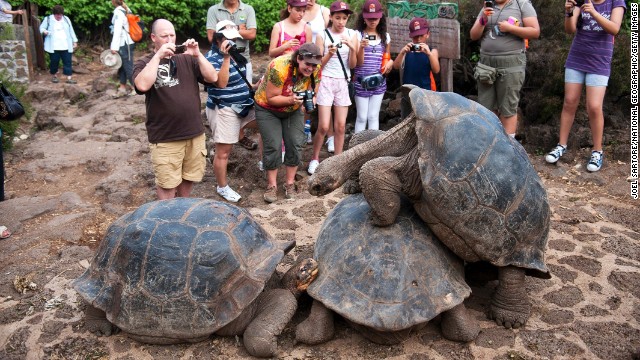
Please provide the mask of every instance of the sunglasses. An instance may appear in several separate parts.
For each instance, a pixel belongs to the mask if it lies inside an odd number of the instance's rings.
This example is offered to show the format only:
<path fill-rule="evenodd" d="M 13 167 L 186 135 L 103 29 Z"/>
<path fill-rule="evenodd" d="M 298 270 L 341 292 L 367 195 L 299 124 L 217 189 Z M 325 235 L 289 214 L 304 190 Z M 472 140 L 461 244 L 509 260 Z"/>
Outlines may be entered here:
<path fill-rule="evenodd" d="M 170 63 L 169 65 L 170 71 L 170 76 L 174 79 L 177 73 L 177 66 L 174 59 L 170 59 Z"/>
<path fill-rule="evenodd" d="M 309 53 L 308 53 L 299 54 L 299 56 L 305 60 L 309 60 L 314 59 L 318 61 L 319 61 L 322 59 L 322 55 L 316 55 Z"/>

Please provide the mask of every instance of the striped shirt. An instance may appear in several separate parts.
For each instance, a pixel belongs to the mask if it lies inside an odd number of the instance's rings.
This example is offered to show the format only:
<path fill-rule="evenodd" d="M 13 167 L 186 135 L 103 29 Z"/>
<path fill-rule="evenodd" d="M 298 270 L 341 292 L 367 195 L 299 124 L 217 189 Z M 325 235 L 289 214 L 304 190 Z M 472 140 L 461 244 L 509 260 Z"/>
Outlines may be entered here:
<path fill-rule="evenodd" d="M 363 65 L 356 66 L 354 70 L 356 96 L 361 97 L 369 97 L 373 95 L 383 94 L 386 90 L 386 77 L 383 81 L 381 85 L 374 89 L 370 90 L 366 90 L 361 86 L 360 81 L 363 78 L 369 75 L 380 73 L 382 58 L 386 49 L 386 45 L 390 43 L 390 37 L 387 32 L 385 46 L 384 46 L 379 38 L 374 41 L 369 42 L 370 45 L 364 48 L 364 60 Z M 363 36 L 363 32 L 357 32 L 358 40 L 362 41 Z"/>
<path fill-rule="evenodd" d="M 611 69 L 611 61 L 613 53 L 613 46 L 614 36 L 608 33 L 587 13 L 580 12 L 576 34 L 571 46 L 565 65 L 566 68 L 609 77 Z M 613 8 L 620 7 L 626 8 L 625 0 L 606 0 L 600 4 L 592 3 L 597 12 L 607 19 L 610 19 Z"/>
<path fill-rule="evenodd" d="M 251 98 L 248 86 L 243 78 L 246 74 L 246 68 L 238 66 L 240 72 L 238 72 L 233 64 L 235 60 L 231 59 L 231 64 L 229 68 L 229 78 L 227 86 L 223 88 L 219 88 L 215 86 L 208 86 L 208 96 L 206 106 L 211 109 L 215 109 L 216 104 L 222 108 L 227 104 L 252 104 L 253 100 Z M 206 58 L 214 67 L 218 72 L 222 68 L 223 57 L 220 53 L 218 47 L 214 44 L 211 50 L 206 54 Z"/>

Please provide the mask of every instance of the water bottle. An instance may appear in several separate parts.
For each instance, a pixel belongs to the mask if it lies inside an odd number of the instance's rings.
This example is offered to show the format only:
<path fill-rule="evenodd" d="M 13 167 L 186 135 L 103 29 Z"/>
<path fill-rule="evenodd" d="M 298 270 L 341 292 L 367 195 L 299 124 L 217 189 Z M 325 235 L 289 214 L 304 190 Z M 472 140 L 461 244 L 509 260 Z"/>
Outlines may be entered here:
<path fill-rule="evenodd" d="M 308 144 L 312 143 L 311 128 L 311 120 L 309 119 L 308 118 L 305 122 L 304 129 L 306 140 L 306 141 Z"/>

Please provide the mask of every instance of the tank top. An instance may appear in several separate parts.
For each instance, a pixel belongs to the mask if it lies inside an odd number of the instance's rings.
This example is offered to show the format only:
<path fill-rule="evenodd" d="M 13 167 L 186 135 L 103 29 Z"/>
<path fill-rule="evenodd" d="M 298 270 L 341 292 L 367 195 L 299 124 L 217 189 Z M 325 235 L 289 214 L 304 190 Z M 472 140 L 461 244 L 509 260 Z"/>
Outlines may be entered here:
<path fill-rule="evenodd" d="M 322 77 L 339 78 L 345 78 L 341 64 L 337 57 L 338 55 L 341 56 L 348 78 L 350 79 L 350 70 L 348 64 L 350 52 L 349 46 L 343 45 L 328 61 L 322 70 Z M 324 45 L 324 53 L 328 53 L 328 47 L 332 42 L 326 33 L 329 31 L 334 42 L 339 39 L 341 34 L 335 34 L 330 29 L 326 29 L 327 31 L 323 31 L 322 34 Z M 350 37 L 353 30 L 345 28 L 344 32 Z"/>
<path fill-rule="evenodd" d="M 320 7 L 316 14 L 316 16 L 310 21 L 306 23 L 310 26 L 310 27 L 312 31 L 312 42 L 315 43 L 316 41 L 317 34 L 323 31 L 324 31 L 325 27 L 324 19 L 322 14 L 323 12 L 324 6 L 320 5 Z"/>
<path fill-rule="evenodd" d="M 286 33 L 284 26 L 284 20 L 278 23 L 280 27 L 280 37 L 276 47 L 280 47 L 283 44 L 293 39 L 298 35 L 300 44 L 299 46 L 294 46 L 286 50 L 282 54 L 290 54 L 296 51 L 302 44 L 306 43 L 306 35 L 305 31 L 307 26 L 306 24 L 301 34 L 296 35 L 292 36 Z"/>
<path fill-rule="evenodd" d="M 420 53 L 414 52 L 408 52 L 405 57 L 404 62 L 403 84 L 412 84 L 427 90 L 431 90 L 431 80 L 430 76 L 431 68 L 429 57 L 425 54 L 421 52 Z"/>

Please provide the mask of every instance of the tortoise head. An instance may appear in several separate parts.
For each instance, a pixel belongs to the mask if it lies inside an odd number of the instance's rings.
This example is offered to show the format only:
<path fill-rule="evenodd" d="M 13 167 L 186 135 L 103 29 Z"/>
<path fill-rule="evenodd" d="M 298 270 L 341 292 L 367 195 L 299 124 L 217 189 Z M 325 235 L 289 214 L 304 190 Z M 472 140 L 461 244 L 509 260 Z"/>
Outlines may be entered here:
<path fill-rule="evenodd" d="M 305 291 L 312 282 L 317 278 L 318 274 L 318 263 L 312 258 L 306 258 L 300 262 L 297 270 L 296 277 L 296 289 L 300 291 Z"/>
<path fill-rule="evenodd" d="M 337 156 L 335 156 L 324 160 L 318 167 L 313 175 L 308 179 L 308 187 L 310 195 L 319 196 L 329 194 L 341 186 L 346 180 L 344 172 L 332 163 L 336 162 Z"/>

